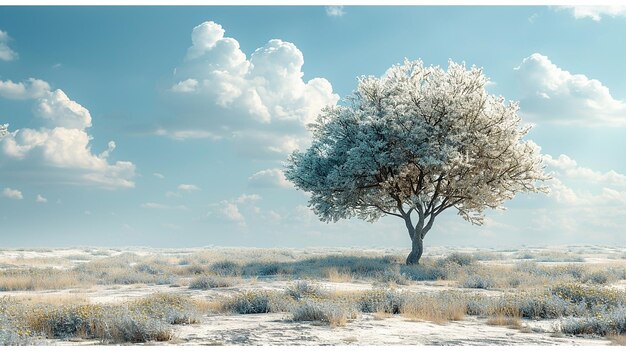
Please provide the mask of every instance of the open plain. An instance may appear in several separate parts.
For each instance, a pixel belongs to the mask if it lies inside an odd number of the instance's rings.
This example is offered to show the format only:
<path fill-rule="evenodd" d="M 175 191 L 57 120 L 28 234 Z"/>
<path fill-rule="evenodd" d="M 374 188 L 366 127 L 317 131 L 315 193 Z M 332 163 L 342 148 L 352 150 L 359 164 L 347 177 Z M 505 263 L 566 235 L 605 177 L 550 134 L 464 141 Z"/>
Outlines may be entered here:
<path fill-rule="evenodd" d="M 428 248 L 419 266 L 406 266 L 403 262 L 406 249 L 351 249 L 329 248 L 293 249 L 219 248 L 168 249 L 136 248 L 1 249 L 0 254 L 0 345 L 84 345 L 121 344 L 190 345 L 617 345 L 626 343 L 626 249 L 595 246 L 544 247 L 531 247 L 515 250 L 476 249 L 443 247 Z"/>

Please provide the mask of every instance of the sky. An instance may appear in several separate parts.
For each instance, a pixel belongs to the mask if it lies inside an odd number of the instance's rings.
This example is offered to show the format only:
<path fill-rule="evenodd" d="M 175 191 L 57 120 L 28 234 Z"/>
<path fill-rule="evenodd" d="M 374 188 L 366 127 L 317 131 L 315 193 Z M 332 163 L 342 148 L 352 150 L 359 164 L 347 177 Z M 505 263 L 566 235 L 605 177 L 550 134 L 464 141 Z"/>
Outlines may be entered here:
<path fill-rule="evenodd" d="M 485 226 L 470 225 L 451 209 L 439 216 L 424 245 L 508 247 L 572 244 L 624 245 L 626 237 L 626 83 L 624 74 L 626 7 L 446 6 L 151 7 L 0 7 L 0 247 L 123 246 L 181 247 L 212 246 L 297 247 L 410 247 L 405 225 L 396 218 L 384 218 L 373 224 L 354 219 L 323 224 L 307 206 L 308 195 L 294 188 L 282 175 L 283 163 L 291 151 L 306 148 L 311 136 L 306 127 L 324 106 L 338 104 L 355 89 L 359 76 L 380 76 L 393 65 L 408 59 L 445 67 L 450 60 L 480 67 L 489 79 L 488 92 L 520 103 L 520 117 L 535 127 L 526 137 L 540 146 L 547 172 L 551 173 L 550 194 L 520 194 L 504 204 L 506 211 L 488 210 Z"/>

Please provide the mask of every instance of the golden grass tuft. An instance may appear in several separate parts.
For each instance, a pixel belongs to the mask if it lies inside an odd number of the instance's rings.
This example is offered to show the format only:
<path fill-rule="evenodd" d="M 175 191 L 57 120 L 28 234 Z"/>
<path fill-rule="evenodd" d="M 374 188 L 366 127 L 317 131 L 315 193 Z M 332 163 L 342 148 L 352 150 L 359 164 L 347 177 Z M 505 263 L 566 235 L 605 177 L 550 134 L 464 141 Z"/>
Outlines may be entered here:
<path fill-rule="evenodd" d="M 75 273 L 67 271 L 55 270 L 48 270 L 37 271 L 33 270 L 24 270 L 0 273 L 0 291 L 21 291 L 44 290 L 65 289 L 63 288 L 78 287 L 84 285 L 83 283 Z"/>
<path fill-rule="evenodd" d="M 325 269 L 324 270 L 323 274 L 325 278 L 326 278 L 331 282 L 351 282 L 355 279 L 354 278 L 349 272 L 343 272 L 339 271 L 336 267 L 330 267 Z"/>
<path fill-rule="evenodd" d="M 463 320 L 467 311 L 466 303 L 462 299 L 450 296 L 443 298 L 443 294 L 431 296 L 423 295 L 413 297 L 409 300 L 401 307 L 400 312 L 402 315 L 410 320 L 425 320 L 440 324 L 444 324 L 449 321 L 456 321 Z"/>

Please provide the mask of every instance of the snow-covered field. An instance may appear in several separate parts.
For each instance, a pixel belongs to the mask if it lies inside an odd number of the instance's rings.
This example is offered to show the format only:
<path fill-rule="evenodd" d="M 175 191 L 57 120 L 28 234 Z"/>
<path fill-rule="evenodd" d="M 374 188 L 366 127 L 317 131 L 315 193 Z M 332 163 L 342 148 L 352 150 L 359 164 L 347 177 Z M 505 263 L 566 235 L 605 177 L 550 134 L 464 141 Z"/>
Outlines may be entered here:
<path fill-rule="evenodd" d="M 165 341 L 145 340 L 138 343 L 166 345 L 608 345 L 623 342 L 623 336 L 586 334 L 571 335 L 562 331 L 561 323 L 585 316 L 531 317 L 513 314 L 505 323 L 496 321 L 506 313 L 485 305 L 483 313 L 471 313 L 464 307 L 460 317 L 431 318 L 424 314 L 407 312 L 400 307 L 399 313 L 367 312 L 358 309 L 343 322 L 335 323 L 323 320 L 295 321 L 293 309 L 308 300 L 322 305 L 337 300 L 357 304 L 361 295 L 373 291 L 392 291 L 399 296 L 430 296 L 437 300 L 449 296 L 467 301 L 481 297 L 495 301 L 511 296 L 544 292 L 559 284 L 569 284 L 626 295 L 626 249 L 590 246 L 499 250 L 439 247 L 428 248 L 422 262 L 427 271 L 410 271 L 401 264 L 406 249 L 348 249 L 326 248 L 293 249 L 209 248 L 179 249 L 124 248 L 0 249 L 0 301 L 5 301 L 5 315 L 10 308 L 22 307 L 17 313 L 27 313 L 31 305 L 45 311 L 63 306 L 95 305 L 110 306 L 128 303 L 160 293 L 183 297 L 194 304 L 194 322 L 168 324 L 172 334 Z M 27 318 L 31 332 L 16 332 L 13 339 L 5 336 L 5 345 L 16 339 L 26 344 L 85 345 L 126 342 L 91 336 L 80 329 L 57 335 L 49 330 L 36 330 L 38 324 Z M 290 307 L 267 313 L 241 314 L 222 306 L 245 293 L 269 291 L 291 303 Z M 298 284 L 303 282 L 315 290 L 309 297 L 290 298 L 288 292 L 299 289 Z M 220 287 L 196 286 L 201 278 L 222 282 Z M 4 329 L 12 326 L 10 316 L 5 318 Z M 51 318 L 49 312 L 41 312 L 39 318 Z"/>

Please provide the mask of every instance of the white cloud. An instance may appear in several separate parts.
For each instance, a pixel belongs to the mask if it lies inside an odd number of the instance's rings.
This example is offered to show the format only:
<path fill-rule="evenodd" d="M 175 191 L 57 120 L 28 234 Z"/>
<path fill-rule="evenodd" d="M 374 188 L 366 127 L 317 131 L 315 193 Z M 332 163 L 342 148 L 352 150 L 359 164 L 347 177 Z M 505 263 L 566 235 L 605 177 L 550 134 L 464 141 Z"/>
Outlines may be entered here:
<path fill-rule="evenodd" d="M 569 10 L 576 19 L 589 18 L 595 21 L 600 21 L 603 16 L 616 17 L 626 17 L 626 5 L 620 4 L 614 4 L 616 5 L 602 6 L 561 6 L 557 8 Z"/>
<path fill-rule="evenodd" d="M 0 81 L 0 96 L 8 99 L 21 100 L 27 99 L 35 100 L 34 114 L 43 125 L 38 129 L 23 128 L 12 131 L 0 131 L 0 163 L 5 167 L 14 167 L 18 170 L 26 166 L 40 167 L 44 170 L 55 170 L 65 181 L 69 180 L 79 183 L 95 184 L 109 188 L 121 187 L 126 188 L 134 187 L 135 165 L 127 161 L 117 161 L 111 164 L 108 159 L 116 146 L 114 141 L 109 142 L 106 149 L 99 154 L 92 153 L 91 144 L 92 137 L 85 130 L 91 126 L 92 119 L 88 110 L 68 97 L 61 89 L 51 90 L 48 82 L 31 78 L 24 82 Z"/>
<path fill-rule="evenodd" d="M 19 200 L 23 199 L 23 196 L 21 191 L 16 189 L 8 188 L 8 187 L 3 189 L 2 195 L 7 198 L 12 199 Z"/>
<path fill-rule="evenodd" d="M 237 40 L 225 36 L 225 31 L 218 23 L 204 22 L 193 29 L 191 46 L 182 65 L 176 68 L 169 94 L 173 118 L 157 130 L 156 134 L 181 139 L 202 137 L 215 139 L 226 138 L 234 140 L 241 149 L 252 153 L 280 157 L 298 147 L 303 147 L 308 141 L 308 132 L 305 125 L 313 121 L 322 108 L 327 105 L 333 105 L 340 99 L 332 90 L 332 85 L 324 78 L 314 78 L 306 82 L 302 80 L 304 59 L 303 54 L 294 44 L 277 39 L 272 39 L 252 53 L 249 58 L 241 50 Z"/>
<path fill-rule="evenodd" d="M 29 78 L 24 82 L 15 83 L 10 80 L 4 81 L 0 81 L 0 96 L 4 98 L 15 100 L 19 100 L 43 98 L 50 93 L 51 89 L 49 84 L 45 81 L 33 78 Z"/>
<path fill-rule="evenodd" d="M 589 126 L 626 126 L 626 102 L 613 98 L 607 87 L 597 80 L 589 78 L 582 74 L 573 74 L 560 68 L 551 62 L 549 57 L 536 53 L 524 59 L 520 65 L 515 70 L 521 83 L 525 90 L 525 96 L 521 101 L 521 113 L 529 116 L 538 122 L 552 122 L 562 124 Z"/>
<path fill-rule="evenodd" d="M 240 204 L 251 203 L 261 200 L 262 198 L 260 195 L 256 194 L 245 194 L 245 193 L 241 195 L 235 200 L 235 202 Z"/>
<path fill-rule="evenodd" d="M 221 201 L 222 208 L 221 206 L 220 212 L 223 216 L 225 218 L 231 221 L 242 223 L 245 223 L 245 219 L 239 210 L 237 204 L 227 201 Z"/>
<path fill-rule="evenodd" d="M 234 199 L 220 201 L 219 203 L 210 205 L 213 206 L 218 206 L 217 215 L 222 218 L 232 222 L 236 222 L 240 227 L 246 227 L 246 219 L 242 211 L 243 208 L 246 212 L 251 212 L 258 215 L 261 210 L 253 204 L 263 199 L 257 194 L 246 194 L 244 193 Z"/>
<path fill-rule="evenodd" d="M 569 178 L 585 180 L 592 183 L 612 186 L 610 185 L 626 186 L 626 175 L 621 174 L 613 170 L 602 173 L 585 167 L 579 166 L 577 162 L 566 155 L 561 154 L 557 159 L 549 155 L 544 155 L 543 160 L 545 164 L 557 170 L 559 174 Z"/>
<path fill-rule="evenodd" d="M 140 206 L 143 208 L 149 209 L 174 210 L 188 210 L 187 206 L 181 205 L 177 205 L 175 206 L 158 203 L 152 202 L 145 202 L 147 203 L 142 203 Z"/>
<path fill-rule="evenodd" d="M 276 168 L 271 169 L 267 169 L 257 172 L 248 178 L 249 184 L 254 186 L 261 187 L 266 187 L 273 188 L 271 187 L 282 188 L 289 188 L 293 187 L 293 184 L 287 180 L 284 174 L 281 169 Z"/>
<path fill-rule="evenodd" d="M 158 173 L 153 173 L 153 177 L 154 175 L 155 177 L 160 179 L 164 179 L 166 177 L 162 174 Z"/>
<path fill-rule="evenodd" d="M 343 11 L 343 6 L 326 6 L 325 9 L 327 15 L 331 17 L 342 17 L 345 13 L 344 9 Z"/>
<path fill-rule="evenodd" d="M 626 212 L 626 175 L 611 170 L 607 172 L 598 172 L 586 167 L 579 166 L 575 160 L 565 155 L 560 155 L 557 159 L 549 155 L 543 155 L 544 162 L 552 172 L 553 178 L 547 182 L 550 189 L 550 197 L 554 198 L 559 205 L 560 213 L 572 217 L 566 220 L 572 222 L 592 222 L 600 218 L 606 218 L 606 214 L 613 213 Z M 579 214 L 571 214 L 575 211 Z M 621 215 L 615 218 L 622 218 Z M 559 222 L 567 221 L 564 219 Z"/>
<path fill-rule="evenodd" d="M 36 198 L 36 202 L 39 203 L 46 203 L 48 202 L 47 198 L 43 197 L 42 195 L 38 194 Z"/>
<path fill-rule="evenodd" d="M 172 86 L 171 90 L 174 92 L 180 92 L 182 93 L 191 92 L 195 91 L 198 85 L 198 81 L 194 79 L 189 79 L 180 82 Z"/>
<path fill-rule="evenodd" d="M 8 46 L 8 43 L 10 39 L 7 32 L 0 30 L 0 60 L 6 61 L 10 61 L 14 60 L 18 58 L 18 54 L 14 51 Z"/>
<path fill-rule="evenodd" d="M 198 191 L 201 189 L 195 185 L 191 184 L 181 184 L 179 185 L 178 185 L 177 189 L 181 191 L 191 192 L 194 191 Z"/>
<path fill-rule="evenodd" d="M 42 97 L 38 99 L 35 109 L 35 113 L 39 118 L 49 121 L 50 125 L 68 128 L 82 130 L 91 127 L 91 116 L 88 110 L 74 101 L 70 100 L 62 90 L 58 89 L 57 90 L 48 92 Z"/>

